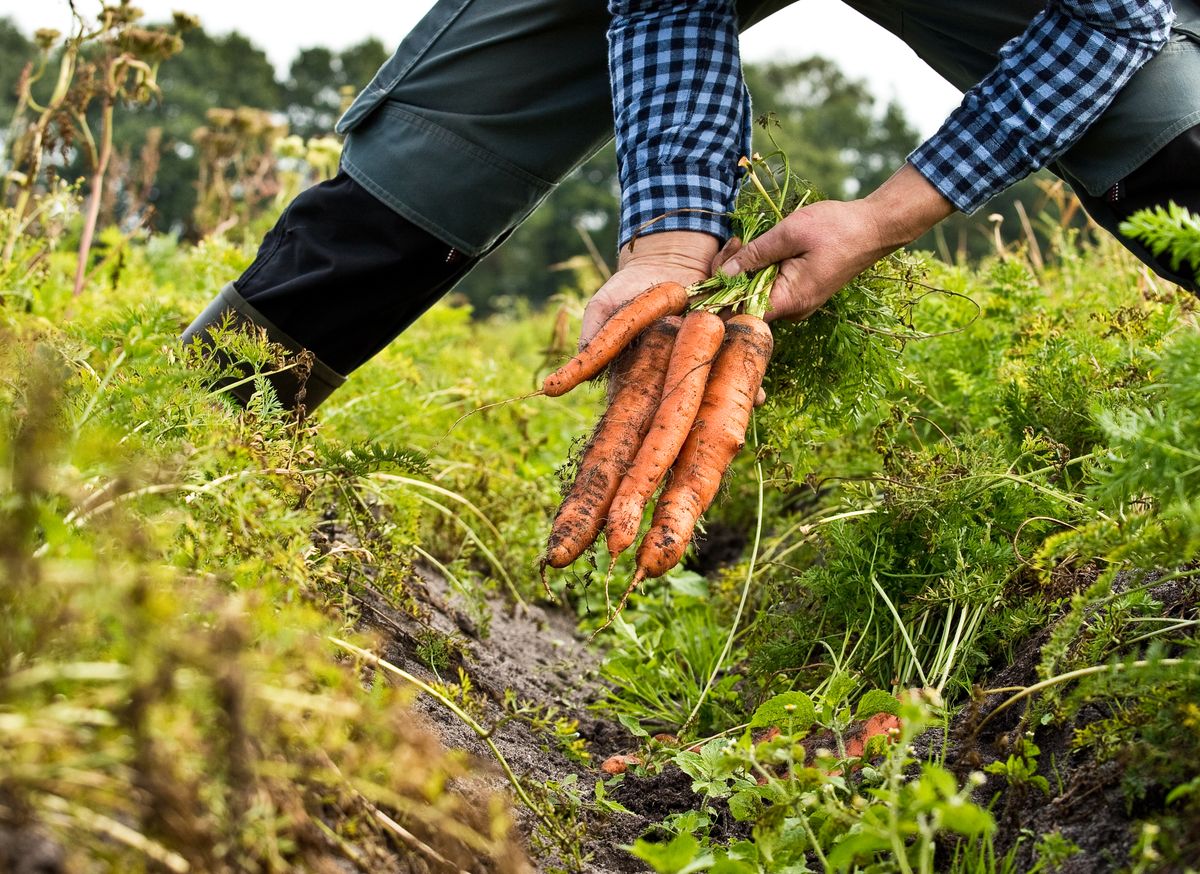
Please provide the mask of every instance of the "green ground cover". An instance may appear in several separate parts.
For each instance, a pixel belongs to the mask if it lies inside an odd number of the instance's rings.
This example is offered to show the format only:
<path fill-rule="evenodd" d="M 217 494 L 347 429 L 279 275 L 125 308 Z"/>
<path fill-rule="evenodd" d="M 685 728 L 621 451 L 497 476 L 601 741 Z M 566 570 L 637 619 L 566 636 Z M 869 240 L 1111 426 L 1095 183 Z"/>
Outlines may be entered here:
<path fill-rule="evenodd" d="M 608 691 L 590 706 L 596 718 L 623 726 L 642 763 L 577 797 L 581 827 L 626 816 L 620 799 L 639 781 L 682 772 L 692 800 L 632 845 L 628 870 L 671 872 L 1182 870 L 1200 853 L 1200 679 L 1193 565 L 1200 546 L 1200 345 L 1191 298 L 1154 281 L 1113 243 L 1086 243 L 1064 230 L 1040 275 L 1013 249 L 971 269 L 908 256 L 803 325 L 785 327 L 751 442 L 707 521 L 705 545 L 687 568 L 646 586 L 596 642 Z M 438 871 L 586 867 L 585 851 L 564 851 L 563 796 L 515 773 L 520 789 L 473 780 L 473 764 L 412 723 L 412 688 L 335 638 L 377 653 L 386 642 L 365 609 L 367 587 L 419 621 L 424 610 L 414 571 L 437 573 L 485 642 L 495 597 L 511 607 L 546 602 L 536 565 L 560 491 L 559 470 L 599 412 L 600 388 L 477 409 L 533 390 L 557 313 L 514 310 L 474 322 L 466 308 L 440 305 L 368 366 L 313 419 L 298 423 L 282 412 L 265 383 L 248 411 L 209 387 L 219 366 L 175 341 L 183 325 L 253 254 L 218 240 L 182 247 L 169 238 L 104 235 L 83 295 L 71 295 L 75 253 L 66 233 L 24 236 L 0 276 L 0 826 L 5 841 L 57 847 L 63 871 L 405 870 L 409 856 Z M 1116 770 L 1116 832 L 1093 841 L 1037 817 L 1074 787 L 1072 772 Z M 586 633 L 602 623 L 605 563 L 587 556 L 550 583 Z M 474 720 L 470 667 L 425 691 Z M 223 342 L 266 371 L 295 364 L 253 338 L 228 335 Z M 853 744 L 861 719 L 898 716 L 892 739 Z M 432 631 L 422 644 L 427 663 L 450 664 L 455 641 Z M 539 729 L 571 748 L 570 725 L 542 718 Z M 1188 216 L 1174 215 L 1178 238 L 1195 246 Z M 582 294 L 565 289 L 566 309 L 577 315 Z"/>

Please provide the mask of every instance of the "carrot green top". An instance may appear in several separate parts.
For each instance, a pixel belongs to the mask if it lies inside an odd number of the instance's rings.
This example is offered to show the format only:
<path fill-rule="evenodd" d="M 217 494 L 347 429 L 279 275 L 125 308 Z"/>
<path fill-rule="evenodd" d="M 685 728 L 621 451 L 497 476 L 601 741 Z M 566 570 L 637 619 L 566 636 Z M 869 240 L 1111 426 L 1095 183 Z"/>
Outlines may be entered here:
<path fill-rule="evenodd" d="M 747 243 L 774 227 L 788 214 L 817 198 L 811 186 L 792 173 L 787 156 L 778 150 L 765 158 L 757 154 L 742 158 L 739 164 L 746 172 L 731 218 L 734 232 L 743 243 Z M 778 273 L 778 265 L 772 265 L 756 271 L 751 271 L 731 277 L 719 271 L 712 277 L 690 286 L 689 295 L 696 296 L 689 308 L 713 311 L 728 310 L 763 317 L 770 306 L 770 293 Z"/>

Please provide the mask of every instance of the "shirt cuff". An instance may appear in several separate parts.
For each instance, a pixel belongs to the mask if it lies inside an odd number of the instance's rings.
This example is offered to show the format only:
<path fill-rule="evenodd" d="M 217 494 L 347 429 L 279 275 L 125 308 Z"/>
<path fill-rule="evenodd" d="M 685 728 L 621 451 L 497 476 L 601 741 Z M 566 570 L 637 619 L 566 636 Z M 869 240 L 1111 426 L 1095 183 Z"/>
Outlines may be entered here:
<path fill-rule="evenodd" d="M 949 117 L 938 132 L 910 154 L 907 160 L 957 209 L 966 214 L 972 213 L 1001 191 L 1029 172 L 1026 168 L 1018 168 L 1014 160 L 1006 160 L 989 144 L 987 135 L 980 127 L 981 112 L 964 113 L 961 108 Z M 962 120 L 965 114 L 971 121 Z"/>
<path fill-rule="evenodd" d="M 734 199 L 737 183 L 736 174 L 713 166 L 689 164 L 641 170 L 625 184 L 622 201 L 619 244 L 624 247 L 632 238 L 670 230 L 687 230 L 708 233 L 723 242 L 731 236 L 730 209 Z"/>

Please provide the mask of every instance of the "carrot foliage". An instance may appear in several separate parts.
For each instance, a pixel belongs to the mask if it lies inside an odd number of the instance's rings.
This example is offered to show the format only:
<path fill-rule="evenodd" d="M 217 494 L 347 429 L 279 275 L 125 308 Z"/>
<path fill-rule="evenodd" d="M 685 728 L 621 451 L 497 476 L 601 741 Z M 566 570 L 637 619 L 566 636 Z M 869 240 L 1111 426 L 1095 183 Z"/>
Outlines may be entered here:
<path fill-rule="evenodd" d="M 775 321 L 772 326 L 776 346 L 765 384 L 773 411 L 793 417 L 801 413 L 811 424 L 834 430 L 857 423 L 883 397 L 909 380 L 900 361 L 907 343 L 929 336 L 920 329 L 920 309 L 937 298 L 959 298 L 954 319 L 963 326 L 978 314 L 978 309 L 961 295 L 929 286 L 922 259 L 899 252 L 882 260 L 844 287 L 804 322 Z M 764 156 L 757 154 L 742 160 L 745 175 L 731 217 L 735 236 L 747 243 L 760 236 L 796 210 L 825 198 L 818 188 L 795 172 L 782 149 Z M 775 265 L 731 277 L 721 272 L 690 289 L 703 294 L 692 307 L 740 312 L 761 316 L 769 309 L 769 298 L 778 270 Z"/>

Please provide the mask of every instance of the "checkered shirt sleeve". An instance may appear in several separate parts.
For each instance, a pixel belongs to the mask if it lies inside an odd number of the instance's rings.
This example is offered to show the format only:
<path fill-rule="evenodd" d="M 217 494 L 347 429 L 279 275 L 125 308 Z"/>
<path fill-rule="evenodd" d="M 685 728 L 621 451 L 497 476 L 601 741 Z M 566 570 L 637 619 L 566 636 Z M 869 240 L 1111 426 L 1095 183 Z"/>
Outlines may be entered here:
<path fill-rule="evenodd" d="M 741 72 L 735 3 L 731 0 L 611 0 L 608 7 L 612 16 L 608 38 L 621 197 L 620 245 L 637 235 L 668 230 L 704 231 L 723 240 L 730 235 L 729 217 L 740 173 L 736 161 L 750 149 L 749 104 Z"/>
<path fill-rule="evenodd" d="M 1175 16 L 1168 0 L 1051 0 L 1024 33 L 1001 48 L 999 64 L 984 80 L 968 91 L 938 132 L 910 155 L 909 160 L 957 209 L 970 214 L 997 193 L 1058 157 L 1101 115 L 1133 74 L 1165 45 Z"/>

